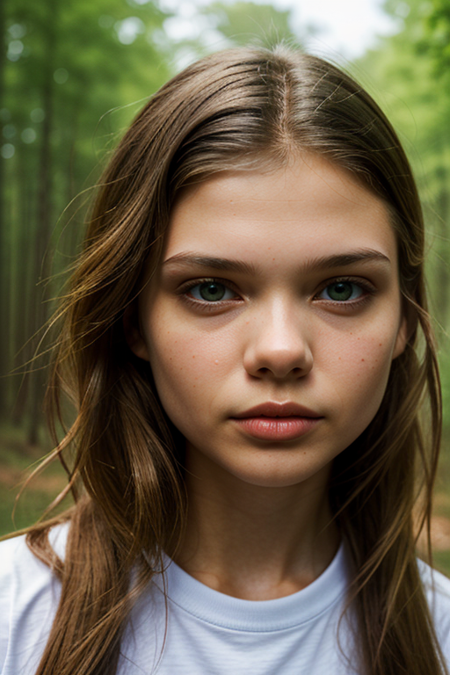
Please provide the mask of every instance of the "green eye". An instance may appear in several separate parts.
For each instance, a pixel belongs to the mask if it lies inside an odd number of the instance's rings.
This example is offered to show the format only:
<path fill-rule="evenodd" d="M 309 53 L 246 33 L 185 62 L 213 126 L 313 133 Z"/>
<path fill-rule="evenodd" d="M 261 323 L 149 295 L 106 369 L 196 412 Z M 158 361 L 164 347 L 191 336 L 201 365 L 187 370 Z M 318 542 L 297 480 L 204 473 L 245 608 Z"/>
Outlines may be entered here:
<path fill-rule="evenodd" d="M 322 292 L 320 296 L 321 298 L 331 300 L 335 302 L 344 302 L 358 299 L 363 293 L 362 288 L 353 282 L 345 281 L 339 281 L 328 285 Z"/>
<path fill-rule="evenodd" d="M 218 301 L 222 299 L 225 293 L 225 287 L 221 284 L 214 282 L 209 282 L 199 285 L 199 292 L 201 296 L 204 300 L 211 301 Z"/>
<path fill-rule="evenodd" d="M 234 298 L 236 294 L 220 282 L 212 280 L 198 284 L 190 288 L 189 292 L 195 299 L 212 303 L 221 301 L 222 300 L 228 300 Z"/>

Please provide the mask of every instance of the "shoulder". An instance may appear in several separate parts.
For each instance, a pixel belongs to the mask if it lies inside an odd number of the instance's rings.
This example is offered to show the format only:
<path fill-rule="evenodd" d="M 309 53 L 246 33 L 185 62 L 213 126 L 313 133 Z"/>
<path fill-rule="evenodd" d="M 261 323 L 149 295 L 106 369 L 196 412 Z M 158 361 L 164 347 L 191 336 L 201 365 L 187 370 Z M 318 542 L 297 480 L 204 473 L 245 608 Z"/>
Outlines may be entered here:
<path fill-rule="evenodd" d="M 9 585 L 11 590 L 11 584 L 20 579 L 24 582 L 27 588 L 36 584 L 41 584 L 48 580 L 49 576 L 52 576 L 50 569 L 34 555 L 27 545 L 25 535 L 22 535 L 0 542 L 0 588 L 3 600 L 5 585 Z M 68 523 L 54 527 L 50 532 L 49 539 L 52 547 L 60 557 L 64 557 L 65 548 L 67 539 L 68 527 Z"/>
<path fill-rule="evenodd" d="M 59 583 L 48 566 L 38 559 L 29 549 L 23 535 L 0 542 L 0 672 L 21 672 L 14 655 L 36 642 L 45 640 L 45 633 L 51 624 L 59 601 Z M 54 527 L 50 534 L 50 541 L 53 547 L 60 556 L 64 554 L 68 525 Z M 7 668 L 6 663 L 11 660 L 11 668 Z"/>
<path fill-rule="evenodd" d="M 450 666 L 450 579 L 438 571 L 433 569 L 423 561 L 419 560 L 418 565 L 426 595 L 433 619 L 437 636 L 447 662 Z"/>

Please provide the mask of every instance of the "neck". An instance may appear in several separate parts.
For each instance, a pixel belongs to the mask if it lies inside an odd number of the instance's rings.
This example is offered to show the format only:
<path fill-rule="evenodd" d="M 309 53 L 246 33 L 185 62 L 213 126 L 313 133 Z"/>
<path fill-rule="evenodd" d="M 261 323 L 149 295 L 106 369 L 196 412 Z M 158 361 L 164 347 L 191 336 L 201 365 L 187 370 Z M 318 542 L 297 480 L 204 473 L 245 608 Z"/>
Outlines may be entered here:
<path fill-rule="evenodd" d="M 304 588 L 321 574 L 333 559 L 339 544 L 339 535 L 328 504 L 328 470 L 315 475 L 313 479 L 295 485 L 274 488 L 246 483 L 211 463 L 190 452 L 186 475 L 188 502 L 188 514 L 186 530 L 175 560 L 190 575 L 214 589 L 239 598 L 254 600 L 271 599 L 288 595 Z"/>

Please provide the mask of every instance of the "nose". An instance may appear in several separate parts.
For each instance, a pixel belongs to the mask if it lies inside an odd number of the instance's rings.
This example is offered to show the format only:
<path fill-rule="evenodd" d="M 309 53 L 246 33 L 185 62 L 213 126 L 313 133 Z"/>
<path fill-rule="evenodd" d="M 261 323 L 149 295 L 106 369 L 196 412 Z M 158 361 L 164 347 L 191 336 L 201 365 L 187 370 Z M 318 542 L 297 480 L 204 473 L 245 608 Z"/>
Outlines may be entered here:
<path fill-rule="evenodd" d="M 261 378 L 270 376 L 276 379 L 295 378 L 303 377 L 311 371 L 313 364 L 313 357 L 311 349 L 311 339 L 306 322 L 302 321 L 301 315 L 291 304 L 273 303 L 270 309 L 266 306 L 253 321 L 253 327 L 248 333 L 248 340 L 244 356 L 244 367 L 251 376 Z"/>

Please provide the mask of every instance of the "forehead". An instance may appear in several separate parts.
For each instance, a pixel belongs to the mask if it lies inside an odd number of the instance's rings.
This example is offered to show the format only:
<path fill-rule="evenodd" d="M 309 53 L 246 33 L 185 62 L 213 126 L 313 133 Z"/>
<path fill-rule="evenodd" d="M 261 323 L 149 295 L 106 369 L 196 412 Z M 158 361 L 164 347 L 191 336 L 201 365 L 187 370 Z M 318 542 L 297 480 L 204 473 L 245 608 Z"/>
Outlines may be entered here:
<path fill-rule="evenodd" d="M 345 253 L 349 247 L 376 249 L 390 257 L 396 257 L 396 241 L 386 205 L 347 171 L 316 155 L 301 155 L 284 167 L 271 172 L 246 171 L 224 172 L 184 191 L 173 209 L 165 246 L 164 259 L 190 251 L 226 257 L 238 255 L 253 261 L 268 259 L 288 263 L 322 255 Z"/>

